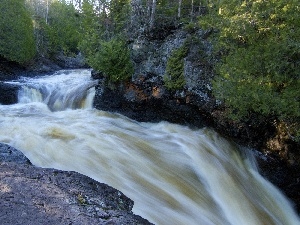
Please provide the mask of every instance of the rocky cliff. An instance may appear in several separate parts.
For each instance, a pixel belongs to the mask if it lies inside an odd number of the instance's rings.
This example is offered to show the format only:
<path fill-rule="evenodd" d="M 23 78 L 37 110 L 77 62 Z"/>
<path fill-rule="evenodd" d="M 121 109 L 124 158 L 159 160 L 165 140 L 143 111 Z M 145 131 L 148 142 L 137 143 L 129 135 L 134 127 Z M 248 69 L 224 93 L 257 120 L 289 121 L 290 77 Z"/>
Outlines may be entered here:
<path fill-rule="evenodd" d="M 170 30 L 164 33 L 163 37 L 140 35 L 133 36 L 130 45 L 132 52 L 132 59 L 135 69 L 131 81 L 117 85 L 107 86 L 103 76 L 98 76 L 94 72 L 93 77 L 100 80 L 94 102 L 94 106 L 99 109 L 121 113 L 139 121 L 159 121 L 163 120 L 195 127 L 210 126 L 229 138 L 241 144 L 259 149 L 265 152 L 270 152 L 274 150 L 275 154 L 279 155 L 292 163 L 300 161 L 299 153 L 297 156 L 297 150 L 298 146 L 290 142 L 287 145 L 286 140 L 278 138 L 276 125 L 271 118 L 263 118 L 256 115 L 249 117 L 247 121 L 239 122 L 231 120 L 226 117 L 226 108 L 223 103 L 213 98 L 212 91 L 212 81 L 214 77 L 214 66 L 218 60 L 212 53 L 212 46 L 207 37 L 211 34 L 211 30 L 205 31 L 196 27 L 183 27 Z M 167 64 L 173 51 L 184 46 L 187 50 L 187 54 L 183 59 L 184 65 L 183 69 L 184 73 L 185 84 L 181 89 L 173 90 L 166 87 L 164 79 L 166 72 Z M 273 142 L 279 143 L 277 147 L 272 149 L 268 143 Z"/>

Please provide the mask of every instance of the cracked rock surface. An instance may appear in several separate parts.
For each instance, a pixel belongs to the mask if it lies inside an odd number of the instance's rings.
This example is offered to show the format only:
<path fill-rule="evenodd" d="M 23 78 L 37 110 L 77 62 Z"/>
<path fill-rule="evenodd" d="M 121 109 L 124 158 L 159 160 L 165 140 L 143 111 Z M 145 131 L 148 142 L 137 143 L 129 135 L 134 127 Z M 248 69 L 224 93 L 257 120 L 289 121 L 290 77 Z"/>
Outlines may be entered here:
<path fill-rule="evenodd" d="M 51 224 L 59 225 L 62 224 L 79 224 L 126 224 L 130 225 L 139 224 L 151 224 L 150 222 L 132 213 L 133 201 L 128 198 L 119 191 L 105 184 L 96 181 L 88 177 L 75 172 L 65 171 L 35 167 L 30 162 L 21 152 L 9 146 L 0 143 L 0 220 L 2 225 Z"/>

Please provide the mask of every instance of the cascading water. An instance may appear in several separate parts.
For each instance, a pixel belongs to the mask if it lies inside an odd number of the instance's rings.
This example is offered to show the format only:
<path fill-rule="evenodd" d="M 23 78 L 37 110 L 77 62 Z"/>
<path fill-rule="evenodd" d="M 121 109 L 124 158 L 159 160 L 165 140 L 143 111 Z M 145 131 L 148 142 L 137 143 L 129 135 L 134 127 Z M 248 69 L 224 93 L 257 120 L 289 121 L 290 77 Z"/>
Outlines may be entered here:
<path fill-rule="evenodd" d="M 88 70 L 79 70 L 68 73 L 59 73 L 49 76 L 19 81 L 24 87 L 20 93 L 20 103 L 8 106 L 0 106 L 0 141 L 11 145 L 21 150 L 37 166 L 55 168 L 65 170 L 74 170 L 117 188 L 135 201 L 134 212 L 139 215 L 158 225 L 296 225 L 300 224 L 299 218 L 286 198 L 272 185 L 261 177 L 257 171 L 253 162 L 251 154 L 245 150 L 238 149 L 235 145 L 222 138 L 215 132 L 206 128 L 198 130 L 193 130 L 186 127 L 165 122 L 157 123 L 139 123 L 122 116 L 89 108 L 78 108 L 82 103 L 95 82 L 90 80 Z"/>
<path fill-rule="evenodd" d="M 94 93 L 93 88 L 98 82 L 90 79 L 90 70 L 72 70 L 70 71 L 62 71 L 58 72 L 53 75 L 34 78 L 23 78 L 18 81 L 14 82 L 9 82 L 22 86 L 19 92 L 19 103 L 42 102 L 46 104 L 51 111 L 59 111 L 67 109 L 73 109 L 91 107 L 92 105 L 92 100 Z M 80 73 L 80 76 L 77 74 Z"/>

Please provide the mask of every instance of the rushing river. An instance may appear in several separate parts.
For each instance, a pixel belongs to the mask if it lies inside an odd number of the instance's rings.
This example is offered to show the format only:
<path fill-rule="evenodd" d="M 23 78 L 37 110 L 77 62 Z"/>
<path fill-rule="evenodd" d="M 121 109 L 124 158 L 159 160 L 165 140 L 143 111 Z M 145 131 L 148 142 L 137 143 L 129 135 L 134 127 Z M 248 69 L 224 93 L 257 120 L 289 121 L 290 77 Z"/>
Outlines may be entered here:
<path fill-rule="evenodd" d="M 24 78 L 12 83 L 23 86 L 19 94 L 19 104 L 7 106 L 0 105 L 0 141 L 11 145 L 20 150 L 37 166 L 77 171 L 101 182 L 106 183 L 116 188 L 135 201 L 133 212 L 158 225 L 296 225 L 300 224 L 298 217 L 288 201 L 274 186 L 260 176 L 257 170 L 253 156 L 246 150 L 239 149 L 210 129 L 193 130 L 187 127 L 164 122 L 158 123 L 140 123 L 129 119 L 123 116 L 93 109 L 92 104 L 95 82 L 90 79 L 90 71 L 86 70 L 59 71 L 53 75 L 36 78 Z"/>

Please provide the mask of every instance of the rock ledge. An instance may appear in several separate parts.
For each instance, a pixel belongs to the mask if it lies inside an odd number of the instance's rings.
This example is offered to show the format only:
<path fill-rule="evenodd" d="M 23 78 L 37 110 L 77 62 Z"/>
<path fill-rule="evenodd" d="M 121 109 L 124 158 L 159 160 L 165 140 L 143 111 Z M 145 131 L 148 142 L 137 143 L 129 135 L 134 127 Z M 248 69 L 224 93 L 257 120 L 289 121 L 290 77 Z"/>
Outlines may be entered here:
<path fill-rule="evenodd" d="M 57 225 L 76 224 L 110 224 L 147 225 L 152 223 L 132 213 L 133 201 L 128 198 L 119 191 L 105 184 L 100 183 L 88 177 L 75 172 L 55 170 L 35 167 L 30 162 L 21 152 L 7 145 L 0 143 L 0 214 L 1 224 L 16 224 L 53 224 Z"/>

